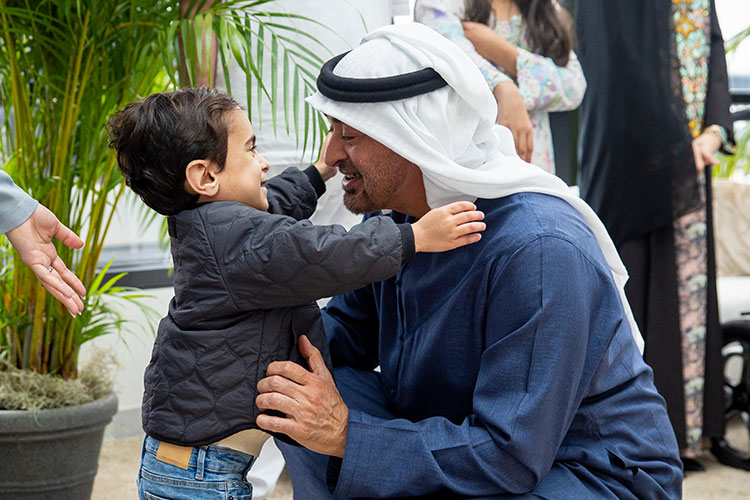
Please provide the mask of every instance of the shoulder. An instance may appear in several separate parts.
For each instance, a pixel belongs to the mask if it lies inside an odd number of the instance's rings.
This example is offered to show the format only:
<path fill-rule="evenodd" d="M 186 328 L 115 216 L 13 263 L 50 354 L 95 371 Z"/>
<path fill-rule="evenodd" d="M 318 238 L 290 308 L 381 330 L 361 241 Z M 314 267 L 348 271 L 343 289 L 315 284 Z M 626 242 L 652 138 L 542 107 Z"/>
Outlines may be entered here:
<path fill-rule="evenodd" d="M 518 193 L 506 197 L 488 200 L 478 200 L 476 204 L 480 210 L 484 211 L 487 229 L 483 235 L 483 241 L 497 249 L 500 255 L 512 255 L 522 249 L 544 243 L 545 248 L 563 254 L 580 254 L 600 268 L 606 264 L 598 243 L 593 233 L 581 216 L 574 208 L 562 199 L 557 197 L 538 193 Z"/>
<path fill-rule="evenodd" d="M 244 219 L 249 217 L 252 220 L 261 219 L 270 214 L 256 209 L 242 203 L 222 201 L 223 202 L 214 202 L 205 204 L 198 207 L 194 210 L 197 215 L 204 220 L 211 223 L 225 223 L 240 218 Z"/>

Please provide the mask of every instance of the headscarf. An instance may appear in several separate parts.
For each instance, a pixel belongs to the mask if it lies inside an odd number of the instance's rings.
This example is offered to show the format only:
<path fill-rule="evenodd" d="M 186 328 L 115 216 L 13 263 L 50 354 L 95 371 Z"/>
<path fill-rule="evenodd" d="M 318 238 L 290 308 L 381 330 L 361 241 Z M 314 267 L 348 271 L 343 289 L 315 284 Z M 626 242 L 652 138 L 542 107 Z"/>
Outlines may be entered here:
<path fill-rule="evenodd" d="M 560 197 L 578 211 L 593 232 L 609 265 L 636 342 L 642 353 L 643 341 L 633 317 L 624 292 L 627 273 L 605 228 L 592 209 L 559 178 L 521 160 L 516 153 L 512 135 L 507 128 L 495 124 L 497 105 L 480 72 L 472 61 L 454 44 L 430 28 L 419 23 L 407 23 L 379 28 L 366 35 L 359 46 L 342 58 L 335 67 L 334 74 L 342 77 L 359 78 L 384 78 L 432 68 L 447 82 L 447 86 L 410 98 L 380 102 L 344 102 L 331 99 L 319 92 L 307 98 L 307 102 L 321 112 L 353 127 L 418 166 L 422 172 L 427 202 L 433 208 L 455 201 L 499 198 L 522 192 L 534 192 Z"/>

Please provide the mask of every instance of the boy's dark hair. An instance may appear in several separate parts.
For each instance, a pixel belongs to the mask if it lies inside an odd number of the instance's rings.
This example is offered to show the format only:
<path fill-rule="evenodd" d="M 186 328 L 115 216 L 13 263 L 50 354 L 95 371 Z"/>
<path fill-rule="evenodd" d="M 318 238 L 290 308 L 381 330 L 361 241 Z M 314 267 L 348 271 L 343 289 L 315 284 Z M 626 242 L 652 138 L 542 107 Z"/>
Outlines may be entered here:
<path fill-rule="evenodd" d="M 195 159 L 205 159 L 217 164 L 220 170 L 224 168 L 227 152 L 228 133 L 225 115 L 228 111 L 241 108 L 237 102 L 225 93 L 205 88 L 187 88 L 168 93 L 154 93 L 142 101 L 129 104 L 112 116 L 108 124 L 110 139 L 109 146 L 116 150 L 118 164 L 128 186 L 151 208 L 163 215 L 171 215 L 195 206 L 199 195 L 189 194 L 185 188 L 185 171 L 188 164 Z"/>

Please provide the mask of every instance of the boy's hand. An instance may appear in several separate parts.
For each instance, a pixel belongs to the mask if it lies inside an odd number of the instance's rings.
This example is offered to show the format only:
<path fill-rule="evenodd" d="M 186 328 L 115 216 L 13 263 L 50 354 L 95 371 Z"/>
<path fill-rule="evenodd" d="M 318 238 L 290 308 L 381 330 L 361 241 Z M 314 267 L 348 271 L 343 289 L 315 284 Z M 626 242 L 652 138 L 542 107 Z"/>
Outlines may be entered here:
<path fill-rule="evenodd" d="M 484 217 L 484 213 L 476 210 L 476 206 L 469 202 L 456 202 L 431 210 L 416 222 L 412 224 L 416 252 L 442 252 L 477 242 L 482 238 L 479 232 L 485 230 L 487 224 L 480 222 Z"/>
<path fill-rule="evenodd" d="M 330 131 L 326 136 L 322 145 L 321 148 L 319 157 L 315 164 L 316 169 L 318 170 L 323 180 L 326 181 L 334 176 L 338 173 L 338 168 L 334 166 L 330 166 L 325 163 L 325 154 L 332 135 Z"/>

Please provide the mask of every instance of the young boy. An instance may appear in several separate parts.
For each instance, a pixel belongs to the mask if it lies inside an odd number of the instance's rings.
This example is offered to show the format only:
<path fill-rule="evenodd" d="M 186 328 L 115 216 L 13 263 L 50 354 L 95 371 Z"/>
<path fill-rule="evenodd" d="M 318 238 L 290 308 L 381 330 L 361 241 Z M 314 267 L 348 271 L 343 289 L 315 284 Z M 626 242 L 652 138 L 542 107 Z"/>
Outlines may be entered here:
<path fill-rule="evenodd" d="M 159 327 L 150 363 L 146 370 L 142 414 L 145 437 L 138 482 L 141 499 L 250 498 L 251 490 L 244 478 L 268 435 L 257 427 L 256 386 L 272 360 L 304 361 L 295 344 L 302 333 L 322 352 L 329 365 L 326 339 L 316 299 L 346 292 L 392 276 L 419 251 L 444 251 L 478 241 L 484 225 L 473 204 L 461 201 L 429 212 L 414 224 L 396 224 L 390 218 L 374 217 L 348 231 L 339 226 L 314 226 L 308 220 L 325 188 L 324 181 L 338 170 L 321 161 L 303 171 L 291 168 L 267 182 L 268 163 L 257 153 L 254 132 L 245 112 L 228 95 L 208 89 L 185 89 L 170 93 L 152 95 L 117 112 L 110 121 L 110 139 L 126 182 L 148 206 L 167 217 L 174 265 L 174 297 Z"/>

